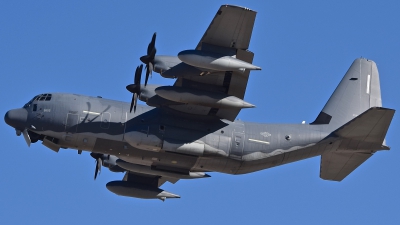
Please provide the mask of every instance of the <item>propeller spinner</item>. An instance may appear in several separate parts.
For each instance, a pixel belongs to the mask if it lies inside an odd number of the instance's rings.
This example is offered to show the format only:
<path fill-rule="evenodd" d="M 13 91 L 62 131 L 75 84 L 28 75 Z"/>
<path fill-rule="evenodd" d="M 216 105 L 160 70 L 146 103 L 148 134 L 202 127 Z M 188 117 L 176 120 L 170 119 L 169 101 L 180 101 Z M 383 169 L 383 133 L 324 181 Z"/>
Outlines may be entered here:
<path fill-rule="evenodd" d="M 147 86 L 148 79 L 152 72 L 154 68 L 154 60 L 156 52 L 155 44 L 156 38 L 156 33 L 154 33 L 152 37 L 152 39 L 148 46 L 147 51 L 147 55 L 140 57 L 140 59 L 145 65 L 146 63 L 146 73 L 145 82 L 145 86 Z"/>
<path fill-rule="evenodd" d="M 134 108 L 134 112 L 136 111 L 137 99 L 140 94 L 141 90 L 140 91 L 141 74 L 143 69 L 143 65 L 141 65 L 136 68 L 134 80 L 134 84 L 127 85 L 126 88 L 129 91 L 133 94 L 130 107 L 130 112 L 132 112 L 132 108 Z"/>

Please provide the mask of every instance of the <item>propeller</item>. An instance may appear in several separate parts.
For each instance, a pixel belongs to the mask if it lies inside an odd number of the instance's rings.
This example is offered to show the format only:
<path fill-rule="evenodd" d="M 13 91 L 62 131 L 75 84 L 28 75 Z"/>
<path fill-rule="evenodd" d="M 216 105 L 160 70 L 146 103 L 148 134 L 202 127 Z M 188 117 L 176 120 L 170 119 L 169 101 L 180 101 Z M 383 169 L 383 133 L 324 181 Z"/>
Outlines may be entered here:
<path fill-rule="evenodd" d="M 126 88 L 129 91 L 133 94 L 130 107 L 130 112 L 132 112 L 132 108 L 134 108 L 134 112 L 136 111 L 137 99 L 140 94 L 140 90 L 141 74 L 143 69 L 143 65 L 141 65 L 136 68 L 134 80 L 134 84 L 127 85 Z"/>
<path fill-rule="evenodd" d="M 147 51 L 147 55 L 140 57 L 140 59 L 146 66 L 146 73 L 145 82 L 145 86 L 147 86 L 148 79 L 152 72 L 154 68 L 154 60 L 156 52 L 155 44 L 156 38 L 156 33 L 154 33 L 152 37 L 152 39 L 148 46 Z"/>
<path fill-rule="evenodd" d="M 96 160 L 96 165 L 95 169 L 94 180 L 96 180 L 98 174 L 101 173 L 101 169 L 103 162 L 103 154 L 93 153 L 89 154 Z"/>
<path fill-rule="evenodd" d="M 29 148 L 31 144 L 31 138 L 30 137 L 27 129 L 24 129 L 23 132 L 23 136 L 28 146 Z"/>

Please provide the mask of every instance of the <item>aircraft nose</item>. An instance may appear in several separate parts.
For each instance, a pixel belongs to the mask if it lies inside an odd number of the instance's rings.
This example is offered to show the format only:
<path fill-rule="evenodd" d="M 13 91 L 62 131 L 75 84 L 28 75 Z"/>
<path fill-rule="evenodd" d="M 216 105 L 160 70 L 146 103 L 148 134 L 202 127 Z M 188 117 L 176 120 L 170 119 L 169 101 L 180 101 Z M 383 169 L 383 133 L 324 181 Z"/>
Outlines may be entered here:
<path fill-rule="evenodd" d="M 16 109 L 10 110 L 6 113 L 4 119 L 7 124 L 13 127 L 22 131 L 26 126 L 26 125 L 28 114 L 27 110 L 23 108 L 19 108 L 21 109 Z"/>

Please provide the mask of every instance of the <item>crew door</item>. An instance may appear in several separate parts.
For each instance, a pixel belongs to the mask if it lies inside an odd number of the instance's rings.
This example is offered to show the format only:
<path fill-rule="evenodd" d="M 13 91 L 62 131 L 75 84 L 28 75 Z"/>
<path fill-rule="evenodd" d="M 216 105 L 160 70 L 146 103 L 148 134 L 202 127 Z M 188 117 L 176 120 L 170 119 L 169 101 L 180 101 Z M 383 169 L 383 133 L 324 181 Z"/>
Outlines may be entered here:
<path fill-rule="evenodd" d="M 242 155 L 243 155 L 244 143 L 245 134 L 244 131 L 244 124 L 240 121 L 235 121 L 235 129 L 233 133 L 232 134 L 232 143 L 231 147 L 230 156 L 233 158 L 241 159 Z"/>

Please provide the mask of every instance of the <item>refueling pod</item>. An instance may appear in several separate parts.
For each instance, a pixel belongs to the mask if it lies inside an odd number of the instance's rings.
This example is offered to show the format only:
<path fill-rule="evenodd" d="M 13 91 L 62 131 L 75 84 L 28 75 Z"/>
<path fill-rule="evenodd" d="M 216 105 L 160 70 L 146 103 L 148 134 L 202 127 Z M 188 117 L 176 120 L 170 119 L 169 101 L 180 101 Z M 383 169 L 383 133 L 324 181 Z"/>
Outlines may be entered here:
<path fill-rule="evenodd" d="M 178 58 L 183 62 L 187 64 L 195 67 L 207 69 L 213 71 L 238 71 L 243 72 L 246 70 L 261 70 L 261 68 L 252 64 L 228 55 L 224 55 L 212 52 L 197 50 L 185 50 L 178 53 Z"/>
<path fill-rule="evenodd" d="M 112 181 L 106 184 L 106 188 L 110 191 L 118 195 L 123 196 L 139 198 L 146 199 L 159 199 L 164 201 L 165 199 L 170 198 L 180 198 L 180 196 L 172 193 L 170 193 L 159 188 L 132 182 L 124 181 Z"/>

